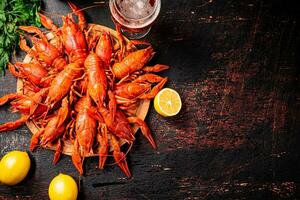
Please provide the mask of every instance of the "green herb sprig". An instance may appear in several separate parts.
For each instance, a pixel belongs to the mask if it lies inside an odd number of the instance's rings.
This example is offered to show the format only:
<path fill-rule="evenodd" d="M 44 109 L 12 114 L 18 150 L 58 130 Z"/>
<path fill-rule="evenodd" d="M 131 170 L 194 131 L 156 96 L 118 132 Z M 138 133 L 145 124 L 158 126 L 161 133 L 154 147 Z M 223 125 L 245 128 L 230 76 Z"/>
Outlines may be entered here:
<path fill-rule="evenodd" d="M 23 25 L 34 25 L 40 27 L 41 25 L 40 18 L 38 14 L 41 8 L 41 0 L 0 0 L 0 72 L 3 76 L 5 73 L 5 69 L 11 55 L 15 50 L 19 43 L 19 36 L 20 32 L 18 30 L 18 26 Z"/>

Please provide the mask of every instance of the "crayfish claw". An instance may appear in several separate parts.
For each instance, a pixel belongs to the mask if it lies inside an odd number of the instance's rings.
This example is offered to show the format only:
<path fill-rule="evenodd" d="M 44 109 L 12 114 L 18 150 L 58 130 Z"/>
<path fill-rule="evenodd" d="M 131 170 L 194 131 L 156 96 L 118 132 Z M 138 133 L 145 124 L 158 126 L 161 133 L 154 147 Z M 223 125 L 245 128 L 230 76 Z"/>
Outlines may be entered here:
<path fill-rule="evenodd" d="M 86 19 L 85 19 L 83 11 L 79 9 L 76 5 L 69 1 L 68 0 L 68 4 L 71 9 L 74 13 L 76 15 L 77 15 L 79 23 L 78 21 L 78 23 L 82 31 L 83 30 L 85 29 L 87 25 L 86 23 Z"/>
<path fill-rule="evenodd" d="M 9 102 L 10 101 L 11 101 L 23 96 L 23 95 L 16 93 L 11 93 L 9 94 L 8 94 L 0 98 L 0 106 L 1 106 Z"/>
<path fill-rule="evenodd" d="M 74 146 L 72 156 L 72 161 L 76 169 L 79 171 L 80 175 L 84 174 L 83 173 L 83 169 L 82 166 L 83 160 L 80 153 L 79 144 L 77 140 L 74 141 Z"/>
<path fill-rule="evenodd" d="M 57 31 L 58 33 L 58 28 L 53 22 L 51 19 L 40 13 L 37 14 L 40 16 L 40 17 L 42 25 L 49 30 L 51 30 L 56 33 Z"/>
<path fill-rule="evenodd" d="M 107 129 L 105 124 L 99 124 L 99 126 L 98 131 L 99 131 L 97 135 L 97 139 L 99 144 L 98 150 L 99 156 L 99 169 L 103 169 L 107 158 L 108 150 L 108 142 Z"/>
<path fill-rule="evenodd" d="M 32 136 L 30 143 L 30 151 L 34 151 L 37 146 L 39 143 L 39 139 L 44 132 L 44 129 L 41 130 L 37 133 Z"/>
<path fill-rule="evenodd" d="M 110 98 L 109 105 L 109 109 L 111 116 L 111 122 L 115 121 L 115 116 L 117 108 L 117 104 L 115 96 L 112 91 L 109 90 L 108 92 L 109 100 Z"/>
<path fill-rule="evenodd" d="M 153 138 L 150 130 L 146 123 L 142 120 L 136 117 L 129 117 L 127 118 L 130 123 L 134 123 L 140 126 L 142 134 L 146 137 L 149 142 L 154 149 L 157 149 L 157 146 Z"/>
<path fill-rule="evenodd" d="M 142 99 L 153 99 L 157 94 L 163 87 L 167 81 L 169 79 L 167 78 L 163 78 L 157 85 L 153 87 L 149 93 L 142 94 L 140 97 Z"/>
<path fill-rule="evenodd" d="M 25 123 L 29 118 L 29 116 L 24 116 L 19 119 L 13 122 L 8 122 L 4 124 L 0 125 L 0 132 L 8 131 L 17 129 L 19 127 Z"/>
<path fill-rule="evenodd" d="M 142 70 L 146 72 L 159 72 L 169 69 L 169 66 L 160 64 L 157 64 L 153 66 L 148 66 L 143 68 Z"/>
<path fill-rule="evenodd" d="M 131 173 L 128 167 L 128 165 L 126 159 L 126 155 L 122 152 L 121 152 L 120 148 L 119 143 L 115 136 L 111 135 L 111 142 L 114 150 L 113 152 L 113 156 L 116 162 L 120 168 L 125 174 L 127 177 L 131 177 Z"/>
<path fill-rule="evenodd" d="M 45 34 L 38 28 L 34 26 L 19 26 L 19 30 L 20 29 L 26 32 L 31 33 L 37 34 L 43 41 L 47 42 L 48 40 Z"/>
<path fill-rule="evenodd" d="M 57 146 L 56 149 L 53 160 L 53 163 L 54 165 L 57 164 L 58 160 L 59 161 L 61 154 L 63 146 L 63 144 L 61 140 L 58 140 Z"/>
<path fill-rule="evenodd" d="M 125 154 L 122 152 L 118 152 L 114 151 L 113 155 L 115 160 L 120 168 L 125 174 L 126 176 L 130 178 L 131 177 L 131 173 L 128 167 L 128 164 L 127 163 Z"/>

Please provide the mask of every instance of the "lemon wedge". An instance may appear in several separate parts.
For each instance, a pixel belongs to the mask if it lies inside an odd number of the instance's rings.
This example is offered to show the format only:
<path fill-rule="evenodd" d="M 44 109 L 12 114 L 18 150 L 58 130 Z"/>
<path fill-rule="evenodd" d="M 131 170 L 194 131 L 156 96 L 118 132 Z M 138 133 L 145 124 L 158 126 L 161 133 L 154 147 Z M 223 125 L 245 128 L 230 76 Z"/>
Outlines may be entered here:
<path fill-rule="evenodd" d="M 175 90 L 168 88 L 164 88 L 155 96 L 154 101 L 154 107 L 157 112 L 161 115 L 165 117 L 169 117 L 177 115 L 180 111 L 182 106 L 182 104 L 180 96 Z"/>

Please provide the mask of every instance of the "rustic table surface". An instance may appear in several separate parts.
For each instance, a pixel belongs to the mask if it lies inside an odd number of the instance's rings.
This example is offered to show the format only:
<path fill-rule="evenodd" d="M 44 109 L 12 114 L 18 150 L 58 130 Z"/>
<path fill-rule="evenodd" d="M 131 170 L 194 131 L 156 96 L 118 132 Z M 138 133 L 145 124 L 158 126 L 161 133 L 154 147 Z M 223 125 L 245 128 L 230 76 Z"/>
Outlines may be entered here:
<path fill-rule="evenodd" d="M 97 158 L 88 158 L 85 162 L 85 176 L 80 177 L 80 199 L 283 199 L 296 199 L 299 192 L 300 170 L 299 160 L 300 142 L 300 83 L 299 57 L 295 56 L 299 48 L 299 21 L 295 20 L 298 11 L 297 5 L 287 1 L 233 0 L 163 0 L 160 16 L 146 39 L 152 43 L 157 53 L 153 62 L 171 65 L 171 69 L 161 74 L 170 77 L 167 87 L 175 88 L 182 96 L 183 108 L 179 115 L 172 118 L 161 118 L 151 106 L 146 120 L 154 134 L 159 147 L 157 151 L 152 150 L 143 137 L 139 136 L 128 158 L 129 165 L 134 177 L 127 180 L 118 167 L 110 167 L 101 172 L 97 167 Z M 48 185 L 53 177 L 62 172 L 70 175 L 79 181 L 79 176 L 72 164 L 70 157 L 64 156 L 56 166 L 52 165 L 53 151 L 39 149 L 31 154 L 32 166 L 29 176 L 21 184 L 11 187 L 0 185 L 0 199 L 48 199 Z M 0 134 L 0 157 L 9 151 L 17 149 L 29 151 L 30 132 L 25 125 L 17 130 Z M 98 7 L 85 10 L 88 22 L 101 24 L 114 28 L 106 1 Z M 57 15 L 65 15 L 70 11 L 65 1 L 53 0 L 44 2 L 44 9 L 51 14 L 57 24 L 61 24 L 61 20 Z M 0 77 L 0 96 L 16 91 L 16 79 L 8 73 L 5 77 Z M 0 123 L 17 119 L 19 115 L 10 113 L 8 105 L 0 108 Z M 75 1 L 81 8 L 93 5 L 94 1 Z M 24 55 L 22 53 L 17 59 L 22 60 Z"/>

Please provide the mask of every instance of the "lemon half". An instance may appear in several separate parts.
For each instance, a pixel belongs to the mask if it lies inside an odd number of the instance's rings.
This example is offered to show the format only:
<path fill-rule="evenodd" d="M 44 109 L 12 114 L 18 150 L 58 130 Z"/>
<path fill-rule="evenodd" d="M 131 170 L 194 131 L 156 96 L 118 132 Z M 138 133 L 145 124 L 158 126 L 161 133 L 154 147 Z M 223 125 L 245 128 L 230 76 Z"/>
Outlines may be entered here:
<path fill-rule="evenodd" d="M 177 115 L 180 111 L 182 106 L 182 104 L 180 96 L 175 90 L 168 88 L 164 88 L 155 96 L 154 101 L 154 107 L 157 112 L 161 115 L 165 117 L 169 117 Z"/>

